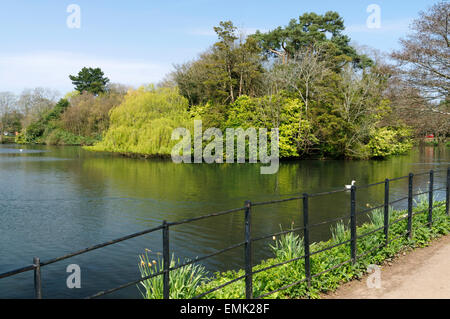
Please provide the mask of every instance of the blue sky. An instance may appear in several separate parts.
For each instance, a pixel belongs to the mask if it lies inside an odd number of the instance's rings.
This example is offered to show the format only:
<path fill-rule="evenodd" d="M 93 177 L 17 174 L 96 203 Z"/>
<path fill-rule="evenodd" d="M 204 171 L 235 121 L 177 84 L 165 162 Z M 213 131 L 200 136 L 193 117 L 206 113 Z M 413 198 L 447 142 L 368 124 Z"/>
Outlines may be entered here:
<path fill-rule="evenodd" d="M 430 0 L 339 0 L 277 0 L 238 0 L 217 1 L 209 0 L 149 0 L 145 1 L 75 0 L 66 1 L 54 0 L 25 1 L 21 0 L 0 0 L 0 91 L 11 91 L 19 94 L 24 88 L 45 87 L 55 89 L 64 94 L 73 88 L 67 75 L 75 74 L 84 66 L 101 67 L 111 81 L 136 86 L 146 83 L 157 82 L 173 69 L 173 65 L 185 62 L 192 59 L 215 42 L 216 38 L 212 28 L 223 20 L 230 20 L 249 34 L 258 29 L 269 30 L 288 23 L 290 19 L 295 18 L 306 12 L 324 13 L 329 10 L 337 11 L 344 19 L 348 34 L 356 44 L 370 46 L 386 52 L 398 47 L 398 39 L 406 35 L 411 21 L 418 16 L 418 12 L 438 1 Z M 381 29 L 367 29 L 366 21 L 369 15 L 366 10 L 371 3 L 381 7 Z M 68 28 L 66 22 L 69 15 L 66 8 L 71 4 L 78 4 L 81 10 L 81 26 L 78 30 Z"/>

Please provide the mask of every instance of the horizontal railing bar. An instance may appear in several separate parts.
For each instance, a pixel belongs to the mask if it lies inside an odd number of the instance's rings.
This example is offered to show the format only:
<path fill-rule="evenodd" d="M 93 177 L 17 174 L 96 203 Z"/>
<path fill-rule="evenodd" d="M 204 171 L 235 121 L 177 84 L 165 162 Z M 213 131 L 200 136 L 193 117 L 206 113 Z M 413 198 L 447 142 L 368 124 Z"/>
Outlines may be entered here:
<path fill-rule="evenodd" d="M 419 176 L 428 175 L 429 173 L 429 171 L 426 172 L 416 173 L 415 172 L 414 176 Z"/>
<path fill-rule="evenodd" d="M 409 177 L 409 175 L 405 176 L 403 176 L 390 179 L 388 180 L 391 182 L 400 180 L 405 179 Z"/>
<path fill-rule="evenodd" d="M 404 237 L 409 233 L 407 232 L 404 233 L 394 238 L 390 239 L 387 243 L 388 244 L 400 238 Z"/>
<path fill-rule="evenodd" d="M 387 204 L 391 205 L 408 199 L 408 197 L 404 197 L 390 202 Z"/>
<path fill-rule="evenodd" d="M 331 246 L 326 247 L 328 248 L 321 249 L 321 250 L 310 253 L 310 256 L 312 256 L 326 251 L 348 243 L 351 242 L 351 239 Z"/>
<path fill-rule="evenodd" d="M 445 172 L 447 172 L 447 169 L 432 169 L 424 172 L 421 172 L 413 175 L 417 176 L 426 175 L 430 174 L 430 171 L 433 170 L 434 173 Z"/>
<path fill-rule="evenodd" d="M 377 246 L 359 255 L 357 255 L 357 258 L 360 258 L 365 256 L 385 246 L 387 244 L 385 243 L 382 244 Z"/>
<path fill-rule="evenodd" d="M 422 214 L 429 211 L 429 208 L 428 208 L 418 211 L 413 212 L 413 216 L 416 215 Z M 431 207 L 435 208 L 440 207 L 446 205 L 446 202 L 442 202 L 444 203 L 434 205 Z"/>
<path fill-rule="evenodd" d="M 356 213 L 358 215 L 366 213 L 373 211 L 377 209 L 383 208 L 385 205 L 384 204 L 377 206 L 368 208 L 363 210 Z"/>
<path fill-rule="evenodd" d="M 348 219 L 351 217 L 349 216 L 343 216 L 336 218 L 332 219 L 317 223 L 310 225 L 309 224 L 309 228 L 317 227 L 320 226 L 331 223 L 336 222 L 342 220 Z"/>
<path fill-rule="evenodd" d="M 335 266 L 334 266 L 331 268 L 316 274 L 311 277 L 313 278 L 317 277 L 328 272 L 336 269 L 352 261 L 352 259 L 350 259 L 348 260 L 343 262 Z"/>
<path fill-rule="evenodd" d="M 244 279 L 246 276 L 247 275 L 243 275 L 223 284 L 212 289 L 199 295 L 193 297 L 192 299 L 199 299 L 207 295 L 224 287 L 240 280 Z"/>
<path fill-rule="evenodd" d="M 308 194 L 308 197 L 317 197 L 327 195 L 339 193 L 345 192 L 348 190 L 344 188 L 341 189 L 332 191 L 316 193 L 314 194 Z"/>
<path fill-rule="evenodd" d="M 332 268 L 326 270 L 314 275 L 313 277 L 317 277 L 324 274 L 324 273 L 337 269 L 342 266 L 352 261 L 352 259 L 350 259 L 348 260 L 343 262 L 337 265 L 332 267 Z M 329 279 L 325 279 L 325 282 L 331 281 L 329 280 L 332 278 L 327 278 Z"/>
<path fill-rule="evenodd" d="M 273 265 L 266 267 L 262 269 L 260 269 L 256 271 L 252 271 L 252 274 L 256 274 L 261 272 L 264 271 L 281 266 L 295 261 L 303 259 L 306 256 L 304 255 L 300 257 L 297 257 L 293 259 L 286 261 Z"/>
<path fill-rule="evenodd" d="M 359 189 L 363 189 L 368 188 L 379 185 L 384 185 L 385 183 L 385 181 L 381 181 L 383 182 L 378 182 L 370 184 L 358 186 L 359 185 L 355 185 L 356 188 Z"/>
<path fill-rule="evenodd" d="M 8 277 L 19 274 L 25 272 L 30 271 L 35 269 L 35 267 L 34 265 L 30 265 L 21 268 L 10 271 L 0 274 L 0 279 Z"/>
<path fill-rule="evenodd" d="M 425 194 L 427 194 L 431 191 L 427 190 L 429 191 L 426 191 L 418 193 L 412 194 L 413 197 L 418 196 Z"/>
<path fill-rule="evenodd" d="M 433 222 L 431 223 L 433 223 L 444 220 L 444 219 L 448 219 L 448 217 L 446 216 L 441 217 L 443 216 L 439 217 L 433 217 Z"/>
<path fill-rule="evenodd" d="M 59 257 L 46 261 L 40 263 L 40 266 L 44 266 L 63 260 L 91 251 L 121 242 L 130 239 L 137 237 L 156 231 L 160 230 L 164 227 L 163 226 L 159 226 L 154 228 L 135 233 L 130 235 L 126 236 L 100 244 L 83 249 L 76 252 L 72 253 Z"/>
<path fill-rule="evenodd" d="M 432 171 L 437 172 L 447 172 L 448 168 L 444 168 L 446 169 L 435 169 Z"/>
<path fill-rule="evenodd" d="M 303 279 L 298 281 L 290 284 L 286 286 L 282 287 L 270 292 L 259 296 L 254 299 L 261 299 L 268 296 L 280 291 L 285 290 L 292 287 L 297 285 L 307 280 L 307 278 L 305 278 Z"/>
<path fill-rule="evenodd" d="M 240 247 L 245 245 L 245 242 L 241 242 L 241 243 L 230 246 L 214 253 L 193 259 L 183 264 L 173 267 L 170 268 L 169 271 L 175 270 L 203 260 L 210 258 L 223 253 Z"/>
<path fill-rule="evenodd" d="M 228 214 L 243 210 L 245 209 L 245 207 L 241 207 L 241 208 L 230 209 L 230 210 L 214 213 L 189 219 L 182 220 L 177 222 L 172 222 L 166 224 L 169 226 L 175 226 L 179 225 L 193 222 L 201 220 L 207 218 L 219 216 Z"/>
<path fill-rule="evenodd" d="M 279 203 L 292 201 L 297 200 L 299 200 L 303 198 L 303 196 L 299 196 L 301 197 L 295 197 L 284 199 L 279 200 L 275 200 L 263 202 L 252 203 L 252 206 L 258 206 L 269 205 Z"/>
<path fill-rule="evenodd" d="M 132 285 L 137 284 L 141 282 L 152 278 L 163 274 L 164 272 L 165 271 L 160 271 L 160 272 L 144 277 L 138 280 L 133 281 L 111 289 L 105 291 L 101 291 L 93 295 L 86 298 L 84 299 L 92 299 L 97 298 L 104 295 L 112 293 L 121 289 L 126 288 Z"/>
<path fill-rule="evenodd" d="M 260 237 L 252 238 L 251 241 L 254 242 L 270 238 L 271 237 L 278 237 L 278 236 L 286 234 L 291 233 L 302 230 L 302 231 L 306 228 L 302 227 L 298 227 L 298 228 L 293 229 L 280 232 L 268 235 L 265 235 Z"/>
<path fill-rule="evenodd" d="M 367 233 L 361 235 L 357 235 L 357 239 L 363 238 L 379 231 L 384 229 L 384 226 L 380 227 Z"/>
<path fill-rule="evenodd" d="M 389 226 L 391 226 L 402 221 L 407 219 L 408 217 L 406 213 L 406 216 L 400 218 L 390 223 Z"/>
<path fill-rule="evenodd" d="M 426 212 L 428 212 L 428 208 L 418 211 L 416 211 L 412 213 L 413 216 L 422 214 Z"/>

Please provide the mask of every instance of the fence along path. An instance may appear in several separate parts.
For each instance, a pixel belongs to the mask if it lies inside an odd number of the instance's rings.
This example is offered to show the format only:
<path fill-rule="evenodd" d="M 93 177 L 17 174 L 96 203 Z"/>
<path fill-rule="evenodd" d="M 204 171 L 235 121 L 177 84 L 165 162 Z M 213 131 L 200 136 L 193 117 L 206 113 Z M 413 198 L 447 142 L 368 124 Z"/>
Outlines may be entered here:
<path fill-rule="evenodd" d="M 431 227 L 433 222 L 433 209 L 437 207 L 433 202 L 433 196 L 435 192 L 445 190 L 445 207 L 447 216 L 449 216 L 450 204 L 450 166 L 446 169 L 435 170 L 388 179 L 384 181 L 362 186 L 352 186 L 350 193 L 350 210 L 349 215 L 327 220 L 316 224 L 309 224 L 309 199 L 348 191 L 344 188 L 339 190 L 310 194 L 305 194 L 284 199 L 255 203 L 248 201 L 241 207 L 175 222 L 169 222 L 165 221 L 159 226 L 145 230 L 93 246 L 62 256 L 45 261 L 40 261 L 39 257 L 34 257 L 32 264 L 0 274 L 0 279 L 10 277 L 28 271 L 34 271 L 34 282 L 35 298 L 42 299 L 42 284 L 41 267 L 49 265 L 79 255 L 137 237 L 158 231 L 162 231 L 163 269 L 151 275 L 134 280 L 113 288 L 99 292 L 86 298 L 95 298 L 106 295 L 157 276 L 163 276 L 163 295 L 165 299 L 170 299 L 170 272 L 179 268 L 213 257 L 231 250 L 243 247 L 245 259 L 245 274 L 193 298 L 201 298 L 224 287 L 240 280 L 245 280 L 245 295 L 246 299 L 263 298 L 305 282 L 310 285 L 313 278 L 340 267 L 348 263 L 356 263 L 358 258 L 376 250 L 403 236 L 412 236 L 412 224 L 413 216 L 422 213 L 428 213 L 428 226 Z M 190 223 L 205 219 L 244 211 L 244 220 L 245 226 L 244 241 L 207 255 L 199 257 L 176 266 L 170 267 L 170 253 L 169 244 L 171 227 L 178 225 Z M 296 228 L 256 238 L 252 238 L 252 229 L 251 225 L 252 207 L 278 204 L 298 200 L 302 201 L 303 213 L 303 227 Z M 253 272 L 252 243 L 261 240 L 294 232 L 303 230 L 304 236 L 304 255 Z M 294 262 L 304 258 L 305 277 L 278 289 L 255 297 L 253 293 L 253 275 L 257 273 Z M 310 251 L 310 231 L 313 227 L 350 218 L 350 239 L 312 253 Z M 349 259 L 320 273 L 311 274 L 310 258 L 314 255 L 348 243 L 350 244 L 350 254 Z M 357 190 L 385 184 L 384 204 L 357 212 L 356 207 L 356 198 Z M 367 233 L 357 236 L 356 232 L 357 216 L 380 208 L 384 209 L 384 226 Z M 383 231 L 385 236 L 385 242 L 358 256 L 356 247 L 358 239 L 372 234 L 378 231 Z M 408 195 L 399 199 L 390 202 L 389 182 L 408 179 Z M 389 206 L 406 199 L 408 203 L 407 215 L 394 221 L 389 221 Z M 429 175 L 429 188 L 426 192 L 413 193 L 414 176 Z M 428 194 L 429 207 L 425 211 L 413 212 L 413 197 Z M 403 235 L 393 238 L 389 238 L 389 226 L 407 219 L 407 229 Z M 434 178 L 436 173 L 446 172 L 446 186 L 439 188 L 434 188 Z"/>

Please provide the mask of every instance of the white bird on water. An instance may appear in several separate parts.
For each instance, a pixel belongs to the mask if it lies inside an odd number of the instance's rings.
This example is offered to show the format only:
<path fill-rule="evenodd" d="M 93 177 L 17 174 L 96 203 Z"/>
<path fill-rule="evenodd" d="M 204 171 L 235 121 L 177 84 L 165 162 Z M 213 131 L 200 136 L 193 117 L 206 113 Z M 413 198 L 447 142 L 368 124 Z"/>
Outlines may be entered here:
<path fill-rule="evenodd" d="M 350 190 L 352 187 L 353 186 L 355 185 L 356 181 L 353 180 L 351 183 L 351 185 L 345 185 L 345 188 L 348 190 Z"/>
<path fill-rule="evenodd" d="M 18 150 L 21 152 L 23 152 L 23 149 Z"/>

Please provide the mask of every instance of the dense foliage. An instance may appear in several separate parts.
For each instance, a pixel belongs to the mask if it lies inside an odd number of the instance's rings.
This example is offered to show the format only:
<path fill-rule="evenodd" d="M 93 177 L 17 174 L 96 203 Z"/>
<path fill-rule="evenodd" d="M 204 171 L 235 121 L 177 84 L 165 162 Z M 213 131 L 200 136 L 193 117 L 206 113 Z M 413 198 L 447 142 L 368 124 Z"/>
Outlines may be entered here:
<path fill-rule="evenodd" d="M 29 125 L 18 135 L 16 139 L 18 143 L 48 144 L 51 145 L 91 145 L 101 139 L 102 134 L 109 126 L 109 111 L 123 100 L 123 95 L 114 91 L 111 91 L 95 96 L 91 93 L 85 92 L 81 94 L 71 94 L 69 99 L 62 99 L 52 108 L 47 111 L 41 113 L 36 120 Z"/>
<path fill-rule="evenodd" d="M 102 141 L 88 149 L 102 151 L 116 152 L 128 154 L 144 154 L 157 156 L 170 155 L 172 147 L 178 142 L 171 140 L 173 130 L 180 127 L 188 128 L 193 125 L 189 120 L 187 99 L 178 94 L 178 90 L 167 88 L 156 89 L 152 86 L 147 87 L 142 87 L 137 90 L 131 91 L 126 95 L 122 104 L 111 111 L 111 124 L 109 130 L 105 133 Z"/>
<path fill-rule="evenodd" d="M 99 68 L 90 68 L 84 67 L 76 76 L 72 75 L 68 75 L 70 79 L 74 85 L 76 90 L 81 93 L 86 92 L 93 93 L 91 94 L 97 95 L 106 91 L 107 86 L 109 79 L 105 77 L 103 71 Z"/>
<path fill-rule="evenodd" d="M 215 28 L 219 41 L 208 51 L 204 53 L 196 60 L 178 67 L 172 75 L 172 80 L 180 89 L 180 93 L 188 99 L 190 114 L 202 119 L 204 129 L 214 126 L 223 130 L 230 127 L 280 128 L 280 157 L 285 158 L 320 157 L 371 158 L 406 153 L 412 146 L 411 133 L 400 120 L 394 120 L 387 123 L 386 118 L 392 114 L 393 105 L 386 95 L 390 74 L 364 54 L 359 54 L 350 44 L 350 39 L 341 33 L 344 29 L 342 18 L 336 12 L 329 12 L 324 15 L 306 14 L 284 26 L 266 33 L 259 32 L 246 38 L 238 35 L 237 30 L 230 21 L 224 22 Z"/>
<path fill-rule="evenodd" d="M 252 36 L 259 44 L 263 50 L 265 55 L 271 57 L 277 57 L 281 58 L 283 64 L 286 63 L 295 56 L 298 51 L 312 43 L 316 43 L 326 45 L 331 56 L 338 62 L 343 63 L 350 61 L 355 65 L 361 67 L 369 66 L 373 63 L 368 57 L 358 54 L 356 50 L 350 44 L 350 38 L 342 33 L 345 29 L 343 18 L 336 12 L 329 11 L 322 15 L 314 13 L 305 13 L 297 19 L 292 19 L 286 27 L 279 27 L 266 33 L 262 33 L 258 31 Z"/>

